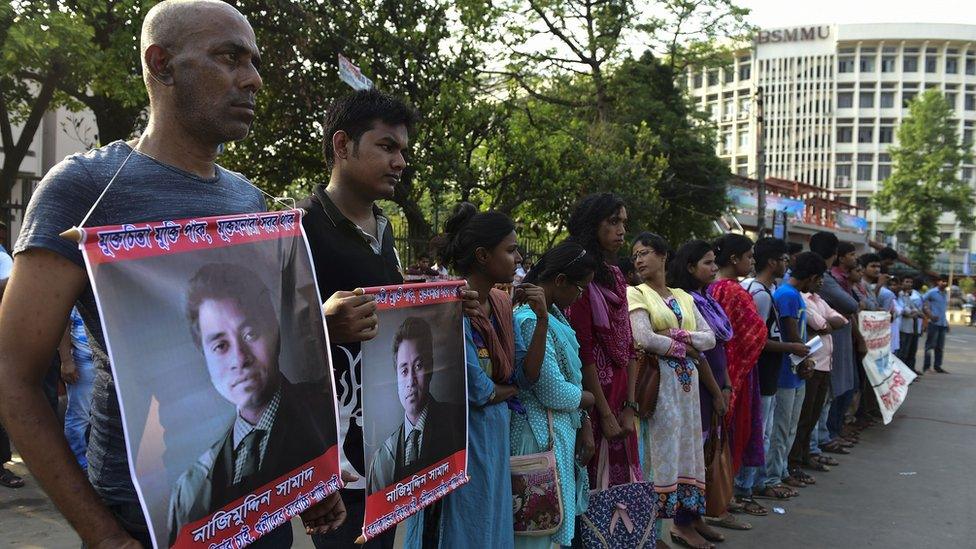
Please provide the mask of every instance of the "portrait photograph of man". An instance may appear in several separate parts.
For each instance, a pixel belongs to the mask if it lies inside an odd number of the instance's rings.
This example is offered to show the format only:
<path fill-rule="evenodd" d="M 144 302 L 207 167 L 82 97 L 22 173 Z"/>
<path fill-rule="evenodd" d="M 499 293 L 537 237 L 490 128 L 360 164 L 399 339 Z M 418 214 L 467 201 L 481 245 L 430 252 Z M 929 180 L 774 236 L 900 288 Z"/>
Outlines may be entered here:
<path fill-rule="evenodd" d="M 237 410 L 233 421 L 226 430 L 179 479 L 173 489 L 170 507 L 170 537 L 174 538 L 182 526 L 211 514 L 225 504 L 250 493 L 286 472 L 294 469 L 324 453 L 328 442 L 334 440 L 334 427 L 323 422 L 328 417 L 324 412 L 332 406 L 328 390 L 320 384 L 308 383 L 292 384 L 282 373 L 279 365 L 280 333 L 278 320 L 269 290 L 254 272 L 244 267 L 224 263 L 203 266 L 190 281 L 186 298 L 186 314 L 194 342 L 201 351 L 213 388 Z"/>
<path fill-rule="evenodd" d="M 300 235 L 277 233 L 260 240 L 214 246 L 199 244 L 193 249 L 94 263 L 92 270 L 118 394 L 129 459 L 128 465 L 156 546 L 165 547 L 195 539 L 203 524 L 216 525 L 212 517 L 235 510 L 245 498 L 272 491 L 260 506 L 253 505 L 246 520 L 252 537 L 261 514 L 273 514 L 302 493 L 308 495 L 317 484 L 338 478 L 338 428 L 327 333 L 310 260 Z M 224 528 L 208 527 L 198 541 L 208 547 L 240 532 L 245 523 L 233 520 Z M 288 546 L 291 539 L 291 522 L 261 533 L 260 546 Z M 277 485 L 313 467 L 313 472 L 293 489 L 279 495 Z"/>
<path fill-rule="evenodd" d="M 408 477 L 463 448 L 465 444 L 465 410 L 463 405 L 439 401 L 429 392 L 434 375 L 435 355 L 432 328 L 426 320 L 416 316 L 409 316 L 394 333 L 392 346 L 393 354 L 392 369 L 395 376 L 398 401 L 403 410 L 402 421 L 372 455 L 367 476 L 368 493 L 379 491 L 401 479 Z"/>

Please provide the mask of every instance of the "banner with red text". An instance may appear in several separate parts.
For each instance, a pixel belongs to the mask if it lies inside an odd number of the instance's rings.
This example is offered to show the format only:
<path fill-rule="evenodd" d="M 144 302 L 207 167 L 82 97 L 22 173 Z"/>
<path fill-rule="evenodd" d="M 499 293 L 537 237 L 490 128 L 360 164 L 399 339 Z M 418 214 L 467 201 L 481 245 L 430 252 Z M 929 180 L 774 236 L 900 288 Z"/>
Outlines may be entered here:
<path fill-rule="evenodd" d="M 378 337 L 363 344 L 362 405 L 367 494 L 363 531 L 363 538 L 371 539 L 433 503 L 467 481 L 467 381 L 460 290 L 463 280 L 366 289 L 377 298 Z"/>
<path fill-rule="evenodd" d="M 129 467 L 155 547 L 241 548 L 262 537 L 291 536 L 289 520 L 343 487 L 339 472 L 337 414 L 328 339 L 313 267 L 298 210 L 84 228 L 81 245 L 98 306 L 122 417 Z"/>
<path fill-rule="evenodd" d="M 895 413 L 907 397 L 909 384 L 915 379 L 916 374 L 891 352 L 891 322 L 889 313 L 882 311 L 863 311 L 858 314 L 859 329 L 866 343 L 867 353 L 862 362 L 869 382 L 874 390 L 885 425 L 890 423 Z"/>

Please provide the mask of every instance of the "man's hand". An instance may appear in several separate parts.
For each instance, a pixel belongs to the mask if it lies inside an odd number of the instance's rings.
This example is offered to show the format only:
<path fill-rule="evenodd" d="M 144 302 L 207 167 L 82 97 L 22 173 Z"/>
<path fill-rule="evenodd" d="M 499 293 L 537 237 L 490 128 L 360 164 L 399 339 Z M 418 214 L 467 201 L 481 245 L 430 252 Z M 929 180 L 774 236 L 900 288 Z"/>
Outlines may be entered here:
<path fill-rule="evenodd" d="M 464 316 L 471 317 L 477 315 L 482 310 L 478 292 L 471 289 L 467 284 L 461 289 L 462 305 Z"/>
<path fill-rule="evenodd" d="M 366 341 L 375 337 L 377 333 L 378 320 L 376 314 L 375 296 L 365 294 L 362 288 L 358 288 L 352 292 L 340 291 L 335 293 L 327 299 L 323 307 L 329 334 L 332 343 L 348 343 Z"/>
<path fill-rule="evenodd" d="M 301 514 L 302 521 L 308 535 L 324 534 L 341 526 L 346 518 L 346 510 L 338 490 Z M 355 482 L 359 477 L 353 473 L 342 471 L 342 480 L 346 483 Z"/>
<path fill-rule="evenodd" d="M 791 344 L 791 348 L 790 353 L 799 357 L 803 357 L 807 356 L 810 352 L 810 348 L 806 344 L 802 343 L 795 342 Z"/>
<path fill-rule="evenodd" d="M 67 385 L 71 385 L 77 382 L 80 377 L 75 363 L 73 359 L 65 360 L 62 356 L 60 371 L 62 381 Z"/>
<path fill-rule="evenodd" d="M 531 284 L 522 284 L 516 288 L 514 303 L 517 305 L 528 304 L 538 319 L 548 318 L 548 308 L 546 302 L 545 293 L 542 288 Z"/>

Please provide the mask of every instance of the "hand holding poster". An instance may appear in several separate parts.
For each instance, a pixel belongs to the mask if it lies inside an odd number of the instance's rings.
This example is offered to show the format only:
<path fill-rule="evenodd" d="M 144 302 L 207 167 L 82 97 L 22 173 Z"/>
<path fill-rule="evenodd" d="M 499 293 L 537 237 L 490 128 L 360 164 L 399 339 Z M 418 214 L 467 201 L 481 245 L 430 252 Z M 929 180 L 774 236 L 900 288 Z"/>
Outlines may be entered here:
<path fill-rule="evenodd" d="M 312 265 L 301 224 L 301 210 L 83 229 L 81 245 L 98 305 L 122 415 L 130 470 L 155 547 L 243 547 L 263 536 L 273 542 L 291 540 L 290 519 L 340 489 L 335 401 L 328 342 Z"/>
<path fill-rule="evenodd" d="M 895 413 L 907 397 L 908 386 L 917 376 L 890 351 L 891 341 L 891 328 L 890 313 L 882 311 L 861 311 L 858 316 L 858 327 L 866 343 L 867 353 L 862 361 L 868 379 L 875 392 L 885 425 L 890 423 Z"/>
<path fill-rule="evenodd" d="M 367 289 L 367 293 L 375 295 L 379 322 L 378 337 L 363 344 L 362 400 L 365 462 L 367 466 L 367 494 L 363 533 L 364 539 L 371 539 L 434 502 L 467 481 L 467 395 L 460 292 L 463 281 L 453 281 Z"/>

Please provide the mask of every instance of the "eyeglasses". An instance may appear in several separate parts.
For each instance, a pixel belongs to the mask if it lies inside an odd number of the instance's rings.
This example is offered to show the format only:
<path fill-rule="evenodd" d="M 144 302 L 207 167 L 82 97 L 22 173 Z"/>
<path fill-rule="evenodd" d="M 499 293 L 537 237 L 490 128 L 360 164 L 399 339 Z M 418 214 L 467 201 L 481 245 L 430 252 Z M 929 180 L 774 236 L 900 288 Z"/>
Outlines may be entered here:
<path fill-rule="evenodd" d="M 642 250 L 637 252 L 632 255 L 631 259 L 635 262 L 639 259 L 647 256 L 652 253 L 660 257 L 667 257 L 668 254 L 665 252 L 660 252 L 651 248 L 646 248 Z"/>

